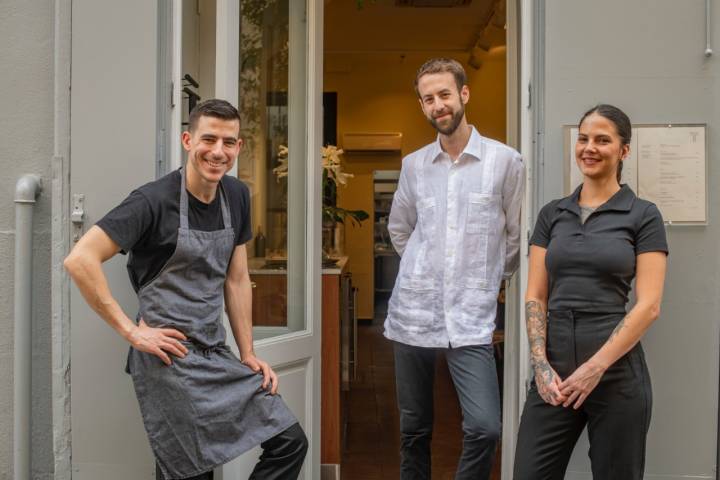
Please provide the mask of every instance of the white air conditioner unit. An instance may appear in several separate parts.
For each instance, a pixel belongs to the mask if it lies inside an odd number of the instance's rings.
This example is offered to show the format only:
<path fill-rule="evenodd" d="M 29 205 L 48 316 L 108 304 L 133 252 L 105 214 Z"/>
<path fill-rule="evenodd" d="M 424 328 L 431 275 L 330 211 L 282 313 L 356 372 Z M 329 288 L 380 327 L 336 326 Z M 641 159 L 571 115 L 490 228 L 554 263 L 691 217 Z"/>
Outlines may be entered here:
<path fill-rule="evenodd" d="M 349 153 L 384 153 L 393 154 L 401 152 L 402 142 L 402 133 L 361 133 L 351 132 L 343 134 L 343 150 Z"/>

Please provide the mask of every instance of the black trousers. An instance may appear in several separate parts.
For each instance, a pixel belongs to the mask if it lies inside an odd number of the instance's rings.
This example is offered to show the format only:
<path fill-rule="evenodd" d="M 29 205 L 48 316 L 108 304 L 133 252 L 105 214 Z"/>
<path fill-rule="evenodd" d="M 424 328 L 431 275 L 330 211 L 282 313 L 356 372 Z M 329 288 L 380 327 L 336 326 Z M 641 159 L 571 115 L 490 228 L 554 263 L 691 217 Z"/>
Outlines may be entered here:
<path fill-rule="evenodd" d="M 497 376 L 492 345 L 482 345 L 442 349 L 417 347 L 395 342 L 394 351 L 398 405 L 400 413 L 401 445 L 401 460 L 400 479 L 405 480 L 431 480 L 431 445 L 433 425 L 433 387 L 437 352 L 441 350 L 445 352 L 451 377 L 457 393 L 462 411 L 463 449 L 456 473 L 456 480 L 480 480 L 489 478 L 498 440 L 500 436 L 500 405 Z"/>
<path fill-rule="evenodd" d="M 550 405 L 542 400 L 533 381 L 525 405 L 519 430 L 514 469 L 514 480 L 560 480 L 564 478 L 571 454 L 583 429 L 587 426 L 590 445 L 589 455 L 594 480 L 642 480 L 644 471 L 646 438 L 650 422 L 652 399 L 651 386 L 642 348 L 639 343 L 606 371 L 600 382 L 578 410 Z M 549 313 L 546 347 L 549 361 L 562 379 L 566 378 L 580 365 L 590 358 L 605 342 L 624 314 L 604 314 L 563 311 Z"/>
<path fill-rule="evenodd" d="M 302 428 L 296 423 L 281 433 L 261 444 L 263 452 L 251 475 L 248 480 L 293 480 L 298 478 L 308 447 L 308 441 Z M 213 471 L 196 476 L 190 477 L 186 480 L 213 480 Z M 156 464 L 156 479 L 161 480 L 172 480 L 165 478 Z"/>

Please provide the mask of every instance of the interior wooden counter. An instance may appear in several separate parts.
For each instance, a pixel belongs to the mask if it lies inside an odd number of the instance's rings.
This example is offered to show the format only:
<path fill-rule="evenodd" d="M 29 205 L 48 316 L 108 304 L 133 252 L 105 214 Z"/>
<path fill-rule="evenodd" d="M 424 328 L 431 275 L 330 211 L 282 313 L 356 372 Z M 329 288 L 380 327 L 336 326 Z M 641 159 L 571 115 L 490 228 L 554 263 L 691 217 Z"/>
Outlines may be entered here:
<path fill-rule="evenodd" d="M 341 403 L 341 372 L 340 357 L 341 343 L 340 339 L 341 331 L 340 321 L 341 295 L 341 277 L 340 273 L 322 274 L 322 307 L 321 374 L 321 463 L 339 465 L 341 461 L 342 418 Z"/>
<path fill-rule="evenodd" d="M 347 257 L 342 257 L 334 268 L 322 268 L 321 384 L 321 464 L 340 465 L 341 459 L 342 417 L 341 394 L 341 291 L 341 278 L 347 267 Z M 261 258 L 251 258 L 249 262 L 249 273 L 254 284 L 253 293 L 253 325 L 262 326 L 285 326 L 287 321 L 287 270 L 264 268 L 265 260 Z"/>

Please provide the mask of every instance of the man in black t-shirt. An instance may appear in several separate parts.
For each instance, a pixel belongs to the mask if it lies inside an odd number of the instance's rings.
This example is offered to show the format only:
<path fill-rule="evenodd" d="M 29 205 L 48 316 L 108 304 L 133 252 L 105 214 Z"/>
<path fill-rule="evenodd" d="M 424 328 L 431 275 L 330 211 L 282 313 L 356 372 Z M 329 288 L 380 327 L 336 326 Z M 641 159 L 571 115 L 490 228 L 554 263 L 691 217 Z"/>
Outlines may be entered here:
<path fill-rule="evenodd" d="M 212 479 L 212 470 L 259 444 L 265 449 L 251 478 L 276 479 L 297 479 L 307 448 L 307 440 L 300 425 L 277 393 L 278 378 L 268 364 L 254 356 L 252 336 L 251 289 L 245 244 L 251 237 L 249 194 L 246 186 L 236 179 L 225 175 L 233 167 L 243 142 L 239 137 L 240 118 L 236 109 L 223 100 L 209 100 L 196 106 L 189 118 L 189 131 L 183 133 L 182 143 L 188 154 L 187 166 L 133 191 L 121 204 L 106 215 L 79 240 L 64 264 L 90 307 L 131 344 L 126 370 L 131 374 L 160 479 Z M 140 302 L 136 323 L 128 317 L 112 295 L 101 264 L 120 252 L 129 254 L 127 269 Z M 242 360 L 237 359 L 226 346 L 222 314 L 224 304 Z"/>
<path fill-rule="evenodd" d="M 136 292 L 157 275 L 175 250 L 179 225 L 180 170 L 176 170 L 157 180 L 146 184 L 133 191 L 124 201 L 101 218 L 96 224 L 120 246 L 122 253 L 129 253 L 127 265 L 132 286 Z M 222 176 L 221 183 L 229 204 L 236 246 L 240 246 L 252 239 L 249 190 L 245 184 L 232 177 Z M 216 195 L 212 202 L 206 203 L 191 195 L 188 214 L 190 227 L 205 231 L 219 230 L 223 228 L 220 212 L 220 197 Z"/>

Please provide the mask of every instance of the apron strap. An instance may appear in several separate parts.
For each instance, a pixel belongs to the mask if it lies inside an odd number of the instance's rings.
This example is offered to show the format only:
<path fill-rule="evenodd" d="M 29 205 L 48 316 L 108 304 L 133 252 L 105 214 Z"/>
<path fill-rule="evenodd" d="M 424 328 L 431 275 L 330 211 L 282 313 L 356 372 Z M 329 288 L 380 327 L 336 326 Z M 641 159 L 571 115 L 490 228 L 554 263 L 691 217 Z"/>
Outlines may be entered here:
<path fill-rule="evenodd" d="M 225 229 L 232 228 L 231 216 L 230 212 L 229 203 L 221 180 L 219 183 L 219 191 L 220 197 L 221 207 L 223 218 L 223 226 Z"/>
<path fill-rule="evenodd" d="M 189 229 L 188 216 L 188 197 L 186 183 L 186 167 L 182 167 L 181 170 L 180 202 L 179 208 L 180 228 L 185 230 Z"/>

